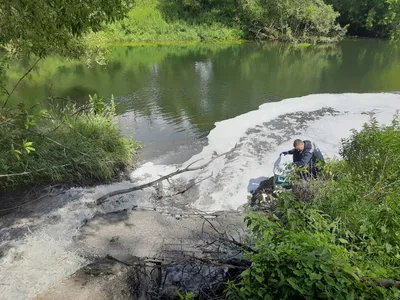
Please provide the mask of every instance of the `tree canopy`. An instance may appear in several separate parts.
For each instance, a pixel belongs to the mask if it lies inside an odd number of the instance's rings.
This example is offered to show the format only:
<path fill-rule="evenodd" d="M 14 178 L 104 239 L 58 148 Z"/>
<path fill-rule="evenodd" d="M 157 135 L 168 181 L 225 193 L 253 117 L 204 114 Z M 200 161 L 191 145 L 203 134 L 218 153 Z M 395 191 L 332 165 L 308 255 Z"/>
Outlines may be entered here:
<path fill-rule="evenodd" d="M 50 1 L 44 0 L 5 0 L 0 2 L 0 45 L 7 49 L 13 53 L 32 53 L 41 57 L 45 56 L 51 53 L 58 53 L 66 55 L 74 54 L 78 44 L 75 38 L 90 30 L 98 30 L 103 22 L 111 22 L 123 18 L 129 7 L 129 1 L 125 0 L 54 0 Z"/>
<path fill-rule="evenodd" d="M 395 36 L 400 29 L 400 1 L 392 0 L 327 0 L 328 3 L 331 3 L 340 14 L 339 22 L 342 24 L 350 24 L 350 33 L 354 35 L 363 35 L 379 37 L 385 37 L 390 35 Z"/>

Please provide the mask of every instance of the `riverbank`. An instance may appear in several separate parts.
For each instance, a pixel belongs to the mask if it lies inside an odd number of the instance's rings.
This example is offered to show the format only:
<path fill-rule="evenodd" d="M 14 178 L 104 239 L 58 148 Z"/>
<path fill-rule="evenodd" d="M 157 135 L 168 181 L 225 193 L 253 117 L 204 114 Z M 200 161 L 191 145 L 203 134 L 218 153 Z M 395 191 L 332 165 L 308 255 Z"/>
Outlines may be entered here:
<path fill-rule="evenodd" d="M 120 129 L 115 122 L 115 109 L 113 99 L 110 105 L 105 103 L 103 99 L 96 96 L 91 97 L 88 105 L 78 107 L 65 99 L 54 99 L 37 104 L 29 109 L 22 104 L 17 107 L 9 106 L 1 109 L 0 114 L 2 121 L 0 125 L 0 192 L 3 192 L 35 184 L 62 183 L 78 182 L 84 184 L 99 182 L 110 179 L 124 169 L 132 165 L 134 152 L 139 148 L 139 144 L 131 139 L 124 138 Z"/>
<path fill-rule="evenodd" d="M 236 0 L 223 0 L 219 2 L 206 0 L 200 1 L 177 1 L 137 0 L 132 6 L 124 19 L 104 26 L 99 31 L 86 35 L 84 39 L 87 45 L 98 45 L 114 43 L 149 43 L 172 44 L 183 43 L 233 41 L 247 40 L 252 41 L 281 41 L 295 44 L 302 43 L 312 44 L 338 42 L 347 35 L 380 38 L 396 38 L 399 34 L 394 12 L 400 10 L 400 6 L 396 3 L 389 3 L 377 13 L 376 8 L 377 4 L 373 3 L 366 5 L 357 2 L 354 6 L 360 6 L 360 15 L 340 0 L 288 1 L 281 5 L 268 1 L 264 3 L 257 1 L 244 3 Z"/>
<path fill-rule="evenodd" d="M 0 271 L 0 278 L 5 285 L 0 286 L 0 291 L 8 298 L 25 300 L 47 291 L 52 295 L 51 287 L 68 287 L 74 278 L 64 279 L 79 270 L 88 270 L 85 266 L 94 258 L 110 255 L 126 263 L 132 263 L 123 253 L 131 253 L 146 258 L 152 245 L 160 245 L 162 239 L 166 238 L 166 244 L 171 245 L 175 242 L 167 240 L 166 232 L 173 234 L 177 230 L 183 234 L 173 236 L 177 244 L 181 245 L 180 237 L 191 236 L 193 226 L 201 232 L 202 226 L 199 219 L 195 222 L 190 218 L 186 219 L 186 215 L 200 213 L 196 218 L 206 211 L 222 217 L 228 211 L 234 211 L 247 201 L 248 189 L 263 176 L 270 176 L 274 162 L 282 149 L 289 149 L 294 138 L 309 138 L 316 142 L 327 158 L 338 154 L 341 137 L 349 137 L 351 128 L 361 129 L 373 114 L 381 124 L 389 124 L 400 104 L 399 94 L 371 94 L 315 95 L 262 105 L 259 109 L 218 123 L 208 136 L 208 143 L 199 154 L 182 164 L 176 165 L 163 165 L 144 164 L 133 172 L 129 181 L 86 188 L 76 187 L 59 194 L 47 195 L 46 199 L 28 204 L 2 218 L 3 225 L 0 234 L 0 261 L 3 267 Z M 146 183 L 196 162 L 192 167 L 204 164 L 217 154 L 232 150 L 226 157 L 220 157 L 201 170 L 179 175 L 154 187 L 107 199 L 104 203 L 97 205 L 96 200 L 107 193 L 118 190 Z M 369 195 L 366 203 L 359 212 L 372 206 L 370 217 L 381 207 L 375 206 L 375 195 Z M 104 277 L 89 278 L 88 284 L 108 278 L 112 277 L 104 273 Z M 157 227 L 161 230 L 150 231 L 156 235 L 148 238 L 146 233 Z M 342 191 L 346 193 L 356 192 L 345 185 Z M 343 202 L 355 204 L 352 208 L 357 209 L 357 203 L 349 202 L 344 197 Z M 210 220 L 216 226 L 220 217 Z M 207 230 L 214 231 L 205 220 Z M 141 245 L 148 245 L 141 253 Z M 320 205 L 331 203 L 321 200 Z M 394 163 L 390 169 L 397 171 Z M 382 149 L 386 149 L 388 145 L 383 143 Z M 369 228 L 366 233 L 375 234 Z M 338 206 L 332 205 L 333 213 Z M 227 231 L 237 227 L 227 227 Z M 162 268 L 171 265 L 167 262 Z M 364 219 L 355 217 L 354 221 Z M 386 254 L 379 257 L 387 259 Z M 237 220 L 243 227 L 242 220 Z M 217 229 L 224 231 L 224 226 Z M 334 195 L 336 189 L 330 190 Z M 329 211 L 321 206 L 324 211 Z"/>
<path fill-rule="evenodd" d="M 272 2 L 267 4 L 253 3 L 249 4 L 228 0 L 210 3 L 207 1 L 193 2 L 147 0 L 140 0 L 135 2 L 125 18 L 115 23 L 104 26 L 99 32 L 87 34 L 84 39 L 86 44 L 93 45 L 106 44 L 118 42 L 140 43 L 147 42 L 153 43 L 178 42 L 206 42 L 252 40 L 260 40 L 281 41 L 295 43 L 324 43 L 337 42 L 344 36 L 346 29 L 337 24 L 335 20 L 339 14 L 321 0 L 316 0 L 317 4 L 309 4 L 292 1 L 280 6 Z M 296 9 L 299 13 L 294 13 Z"/>

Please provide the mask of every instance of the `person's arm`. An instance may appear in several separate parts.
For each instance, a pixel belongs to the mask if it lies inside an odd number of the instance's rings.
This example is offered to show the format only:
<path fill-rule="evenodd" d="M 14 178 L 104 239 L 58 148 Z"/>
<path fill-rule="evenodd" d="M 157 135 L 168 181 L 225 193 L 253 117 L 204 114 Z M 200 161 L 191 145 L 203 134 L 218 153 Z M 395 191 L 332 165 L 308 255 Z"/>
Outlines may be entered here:
<path fill-rule="evenodd" d="M 293 155 L 295 150 L 296 149 L 292 149 L 292 150 L 281 152 L 280 155 L 283 155 L 281 154 L 285 155 L 289 154 Z"/>

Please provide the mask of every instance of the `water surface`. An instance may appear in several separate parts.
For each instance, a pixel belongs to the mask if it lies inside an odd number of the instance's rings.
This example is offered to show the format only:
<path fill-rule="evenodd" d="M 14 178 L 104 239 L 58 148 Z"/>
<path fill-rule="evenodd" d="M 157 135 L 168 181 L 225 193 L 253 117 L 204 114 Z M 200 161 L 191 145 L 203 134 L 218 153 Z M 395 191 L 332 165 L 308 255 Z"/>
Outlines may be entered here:
<path fill-rule="evenodd" d="M 347 40 L 337 45 L 332 45 L 297 49 L 289 45 L 277 44 L 211 45 L 172 46 L 114 47 L 108 56 L 108 64 L 104 66 L 94 65 L 89 68 L 81 62 L 64 60 L 56 57 L 50 57 L 40 63 L 37 67 L 19 87 L 14 95 L 14 99 L 21 99 L 32 104 L 52 95 L 71 98 L 79 102 L 87 101 L 88 94 L 96 93 L 108 98 L 113 93 L 119 105 L 120 122 L 125 133 L 141 141 L 147 146 L 141 154 L 141 159 L 170 163 L 183 162 L 203 146 L 205 137 L 218 121 L 228 119 L 258 108 L 263 103 L 310 94 L 355 92 L 359 93 L 395 91 L 400 90 L 400 45 L 378 40 Z M 30 65 L 29 59 L 13 64 L 9 73 L 16 80 Z"/>

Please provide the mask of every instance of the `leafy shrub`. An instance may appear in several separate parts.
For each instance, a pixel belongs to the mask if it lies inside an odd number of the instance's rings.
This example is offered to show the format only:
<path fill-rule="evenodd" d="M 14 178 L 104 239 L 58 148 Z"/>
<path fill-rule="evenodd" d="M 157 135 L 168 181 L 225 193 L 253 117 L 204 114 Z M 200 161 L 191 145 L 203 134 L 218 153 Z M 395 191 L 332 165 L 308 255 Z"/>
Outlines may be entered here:
<path fill-rule="evenodd" d="M 398 182 L 400 152 L 395 150 L 400 144 L 400 130 L 397 116 L 390 125 L 379 125 L 374 118 L 359 131 L 354 131 L 350 138 L 343 140 L 341 153 L 344 160 L 328 162 L 324 172 L 330 176 L 313 184 L 318 188 L 311 202 L 301 202 L 292 191 L 281 194 L 275 216 L 269 213 L 259 214 L 249 214 L 246 218 L 255 251 L 246 255 L 253 265 L 243 273 L 240 283 L 229 283 L 226 295 L 233 299 L 400 299 L 399 283 L 400 273 L 399 267 L 400 255 L 400 204 L 398 200 L 400 189 Z"/>
<path fill-rule="evenodd" d="M 245 21 L 249 28 L 251 35 L 256 38 L 288 41 L 293 42 L 305 42 L 312 43 L 319 42 L 336 41 L 344 36 L 346 29 L 337 24 L 336 19 L 338 15 L 331 6 L 325 4 L 323 0 L 303 0 L 299 1 L 295 0 L 285 1 L 281 2 L 272 0 L 247 0 L 244 9 Z"/>

